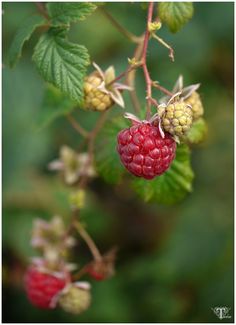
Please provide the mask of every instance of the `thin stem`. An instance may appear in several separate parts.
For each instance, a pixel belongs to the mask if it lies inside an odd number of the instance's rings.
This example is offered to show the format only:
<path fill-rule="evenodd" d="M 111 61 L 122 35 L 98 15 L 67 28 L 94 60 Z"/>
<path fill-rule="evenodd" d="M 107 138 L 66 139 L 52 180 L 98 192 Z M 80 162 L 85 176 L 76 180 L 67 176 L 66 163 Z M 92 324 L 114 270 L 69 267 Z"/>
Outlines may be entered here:
<path fill-rule="evenodd" d="M 96 137 L 99 132 L 104 124 L 106 120 L 108 113 L 108 111 L 103 111 L 105 112 L 102 112 L 96 123 L 95 127 L 94 128 L 90 133 L 89 136 L 88 151 L 91 161 L 93 158 L 94 145 L 95 139 Z"/>
<path fill-rule="evenodd" d="M 126 84 L 132 88 L 132 89 L 129 93 L 133 107 L 134 107 L 134 111 L 138 114 L 141 110 L 140 104 L 138 98 L 135 87 L 135 83 L 136 69 L 135 69 L 126 75 Z M 140 36 L 142 37 L 143 41 L 139 44 L 137 46 L 134 53 L 134 57 L 137 62 L 140 61 L 143 47 L 144 35 Z"/>
<path fill-rule="evenodd" d="M 109 83 L 107 84 L 107 88 L 108 87 L 114 83 L 118 81 L 124 77 L 126 77 L 128 73 L 129 74 L 132 70 L 136 69 L 142 65 L 143 64 L 139 64 L 135 65 L 132 65 L 127 68 L 129 69 L 127 69 L 119 75 Z"/>
<path fill-rule="evenodd" d="M 86 141 L 88 146 L 87 148 L 88 155 L 88 159 L 87 163 L 84 167 L 84 169 L 82 172 L 83 175 L 80 180 L 78 186 L 80 189 L 84 189 L 87 185 L 89 180 L 89 177 L 87 173 L 87 169 L 91 167 L 91 165 L 93 162 L 94 149 L 95 139 L 97 135 L 101 129 L 107 117 L 108 113 L 108 111 L 106 111 L 101 113 L 95 125 L 93 130 L 89 133 L 88 133 L 86 138 L 85 141 Z"/>
<path fill-rule="evenodd" d="M 36 2 L 35 4 L 40 14 L 42 14 L 48 21 L 49 17 L 46 10 L 44 6 L 44 3 L 42 2 Z"/>
<path fill-rule="evenodd" d="M 93 240 L 84 228 L 79 221 L 75 221 L 74 224 L 75 228 L 76 228 L 80 235 L 84 240 L 89 248 L 95 260 L 99 261 L 102 260 L 102 256 L 99 251 L 96 245 Z"/>
<path fill-rule="evenodd" d="M 151 103 L 150 99 L 152 96 L 152 81 L 149 74 L 146 62 L 147 56 L 147 50 L 150 33 L 148 27 L 152 20 L 153 13 L 153 9 L 154 5 L 152 1 L 151 3 L 150 1 L 148 9 L 147 23 L 145 35 L 144 40 L 142 56 L 143 68 L 143 70 L 146 82 L 146 97 L 147 101 L 146 112 L 146 119 L 150 119 L 151 115 Z"/>
<path fill-rule="evenodd" d="M 87 264 L 80 269 L 77 273 L 72 276 L 73 280 L 73 281 L 77 281 L 79 279 L 85 274 L 87 273 L 88 265 L 91 263 Z"/>
<path fill-rule="evenodd" d="M 171 92 L 165 88 L 161 86 L 156 82 L 154 82 L 153 81 L 152 86 L 158 89 L 165 94 L 171 97 L 173 96 L 173 93 Z"/>
<path fill-rule="evenodd" d="M 95 138 L 105 122 L 108 114 L 109 112 L 107 111 L 105 111 L 101 113 L 96 123 L 94 128 L 90 133 L 89 138 L 90 136 L 90 140 Z"/>
<path fill-rule="evenodd" d="M 168 49 L 169 49 L 169 56 L 171 59 L 173 63 L 174 61 L 174 51 L 172 47 L 168 44 L 161 38 L 156 35 L 157 34 L 152 34 L 152 37 L 155 39 L 164 46 Z"/>
<path fill-rule="evenodd" d="M 151 97 L 150 100 L 151 104 L 152 104 L 158 108 L 158 104 L 159 105 L 157 100 Z"/>
<path fill-rule="evenodd" d="M 86 138 L 89 136 L 89 133 L 81 126 L 80 125 L 74 118 L 71 114 L 68 114 L 66 117 L 67 119 L 75 130 L 81 135 Z"/>
<path fill-rule="evenodd" d="M 128 39 L 132 42 L 136 43 L 140 43 L 140 38 L 130 32 L 121 25 L 106 9 L 102 7 L 99 8 L 103 14 L 112 24 L 116 29 Z"/>

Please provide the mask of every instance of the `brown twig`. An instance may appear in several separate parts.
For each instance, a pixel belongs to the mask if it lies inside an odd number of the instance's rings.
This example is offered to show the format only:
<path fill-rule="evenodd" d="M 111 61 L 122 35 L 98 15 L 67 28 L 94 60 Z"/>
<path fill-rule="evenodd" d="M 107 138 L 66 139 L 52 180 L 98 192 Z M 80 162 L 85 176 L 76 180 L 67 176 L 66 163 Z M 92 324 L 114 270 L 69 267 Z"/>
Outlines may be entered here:
<path fill-rule="evenodd" d="M 111 23 L 114 27 L 128 39 L 132 42 L 136 43 L 140 43 L 140 38 L 130 32 L 121 25 L 106 9 L 102 7 L 99 7 L 99 8 L 102 13 Z"/>
<path fill-rule="evenodd" d="M 168 44 L 161 38 L 156 35 L 157 34 L 152 34 L 152 37 L 155 39 L 169 50 L 169 56 L 172 61 L 173 63 L 174 61 L 174 51 L 172 47 Z"/>
<path fill-rule="evenodd" d="M 152 82 L 152 86 L 156 88 L 157 89 L 158 89 L 165 94 L 171 97 L 173 96 L 173 93 L 168 90 L 165 88 L 161 86 L 156 82 Z"/>
<path fill-rule="evenodd" d="M 99 251 L 96 245 L 91 237 L 84 228 L 78 220 L 77 219 L 74 223 L 75 228 L 76 228 L 80 235 L 84 240 L 89 248 L 91 252 L 91 253 L 96 261 L 100 261 L 102 258 L 102 256 Z"/>
<path fill-rule="evenodd" d="M 80 279 L 83 275 L 87 273 L 88 265 L 91 263 L 89 263 L 85 265 L 77 272 L 72 277 L 74 282 L 75 281 L 76 281 Z"/>
<path fill-rule="evenodd" d="M 150 119 L 151 115 L 151 103 L 150 99 L 152 96 L 152 80 L 151 80 L 147 66 L 146 60 L 147 58 L 147 51 L 148 43 L 150 35 L 149 28 L 148 28 L 150 23 L 152 22 L 153 10 L 154 5 L 153 2 L 150 2 L 149 4 L 148 11 L 147 22 L 143 48 L 142 56 L 143 70 L 146 82 L 146 97 L 147 101 L 146 112 L 146 119 Z"/>
<path fill-rule="evenodd" d="M 109 112 L 107 111 L 105 111 L 101 113 L 99 118 L 98 119 L 95 125 L 95 127 L 91 133 L 90 134 L 90 139 L 91 137 L 95 138 L 102 127 L 106 119 Z"/>
<path fill-rule="evenodd" d="M 87 164 L 85 164 L 84 168 L 82 171 L 82 175 L 78 184 L 78 186 L 80 189 L 84 189 L 87 185 L 89 180 L 89 175 L 88 177 L 87 169 L 90 168 L 91 164 L 93 163 L 94 147 L 95 140 L 97 135 L 101 129 L 106 120 L 108 113 L 108 111 L 106 111 L 101 113 L 92 131 L 89 132 L 84 140 L 87 142 L 87 146 L 88 158 Z"/>
<path fill-rule="evenodd" d="M 126 84 L 132 88 L 132 89 L 129 93 L 133 107 L 134 107 L 134 111 L 138 114 L 141 110 L 140 104 L 138 99 L 135 87 L 135 83 L 136 69 L 134 69 L 131 71 L 126 76 Z M 133 56 L 136 61 L 139 62 L 141 58 L 142 50 L 143 48 L 144 35 L 140 36 L 143 40 L 140 44 L 138 44 L 136 48 Z"/>
<path fill-rule="evenodd" d="M 67 114 L 66 117 L 67 119 L 75 130 L 81 135 L 86 138 L 89 136 L 89 132 L 88 132 L 81 126 L 80 125 L 74 118 L 71 114 Z"/>
<path fill-rule="evenodd" d="M 44 16 L 48 21 L 49 19 L 49 17 L 46 10 L 44 6 L 44 2 L 35 2 L 35 4 L 40 14 Z"/>
<path fill-rule="evenodd" d="M 132 65 L 127 68 L 129 69 L 127 69 L 123 72 L 110 82 L 107 84 L 107 88 L 108 87 L 114 83 L 118 81 L 124 77 L 126 77 L 131 71 L 136 69 L 142 65 L 142 63 L 134 65 Z"/>
<path fill-rule="evenodd" d="M 94 155 L 93 154 L 94 144 L 95 139 L 97 135 L 101 129 L 106 120 L 108 113 L 108 111 L 105 111 L 101 113 L 95 125 L 94 129 L 90 132 L 89 136 L 88 151 L 90 156 Z"/>

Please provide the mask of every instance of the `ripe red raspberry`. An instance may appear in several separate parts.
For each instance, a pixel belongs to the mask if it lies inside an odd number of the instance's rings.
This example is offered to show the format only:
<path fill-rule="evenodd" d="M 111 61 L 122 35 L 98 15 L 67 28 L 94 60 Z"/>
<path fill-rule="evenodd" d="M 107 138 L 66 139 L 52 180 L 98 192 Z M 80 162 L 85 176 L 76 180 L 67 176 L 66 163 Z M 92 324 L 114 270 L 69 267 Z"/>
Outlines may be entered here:
<path fill-rule="evenodd" d="M 174 158 L 175 158 L 176 144 L 170 135 L 166 133 L 164 138 L 162 138 L 160 133 L 159 128 L 148 122 L 136 122 L 132 127 L 122 130 L 118 135 L 118 151 L 122 162 L 129 171 L 136 176 L 145 178 L 146 179 L 152 179 L 156 176 L 163 174 L 169 167 Z"/>
<path fill-rule="evenodd" d="M 53 304 L 53 299 L 64 287 L 66 283 L 65 279 L 40 271 L 35 267 L 29 267 L 26 273 L 25 278 L 25 287 L 28 298 L 32 304 L 40 308 L 52 309 L 55 308 L 55 304 Z"/>

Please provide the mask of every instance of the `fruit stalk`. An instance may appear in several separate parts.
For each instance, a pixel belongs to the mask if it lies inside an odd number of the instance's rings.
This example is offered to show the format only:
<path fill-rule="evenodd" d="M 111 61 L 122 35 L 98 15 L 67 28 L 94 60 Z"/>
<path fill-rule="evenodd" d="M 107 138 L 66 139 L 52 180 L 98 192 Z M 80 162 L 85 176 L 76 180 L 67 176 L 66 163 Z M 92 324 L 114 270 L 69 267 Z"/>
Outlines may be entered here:
<path fill-rule="evenodd" d="M 90 236 L 84 228 L 79 221 L 75 221 L 74 224 L 75 228 L 76 228 L 80 235 L 84 240 L 89 248 L 93 256 L 96 261 L 100 261 L 102 258 L 102 257 L 96 245 Z"/>
<path fill-rule="evenodd" d="M 125 28 L 115 19 L 114 18 L 105 8 L 101 7 L 99 8 L 102 13 L 111 23 L 116 29 L 128 39 L 132 42 L 137 44 L 140 43 L 140 37 L 138 37 L 130 32 Z"/>
<path fill-rule="evenodd" d="M 148 70 L 146 61 L 147 57 L 147 53 L 148 43 L 150 35 L 149 29 L 148 27 L 151 22 L 152 22 L 153 10 L 154 5 L 153 2 L 150 2 L 149 4 L 148 11 L 147 22 L 143 48 L 142 56 L 141 61 L 142 59 L 142 65 L 145 78 L 146 82 L 146 97 L 147 101 L 146 112 L 146 118 L 147 120 L 150 119 L 151 115 L 151 100 L 150 100 L 152 96 L 152 81 Z"/>
<path fill-rule="evenodd" d="M 74 129 L 81 135 L 86 138 L 87 138 L 89 133 L 82 127 L 80 125 L 74 118 L 71 114 L 69 114 L 65 117 L 67 117 L 67 119 Z"/>

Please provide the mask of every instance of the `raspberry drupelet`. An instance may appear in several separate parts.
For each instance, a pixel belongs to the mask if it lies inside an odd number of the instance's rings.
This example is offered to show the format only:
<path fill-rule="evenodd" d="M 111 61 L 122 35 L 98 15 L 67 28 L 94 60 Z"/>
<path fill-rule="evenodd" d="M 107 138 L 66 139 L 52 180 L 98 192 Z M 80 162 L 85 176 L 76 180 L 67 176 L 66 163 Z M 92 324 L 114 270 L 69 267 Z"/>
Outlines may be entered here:
<path fill-rule="evenodd" d="M 127 170 L 136 176 L 145 178 L 146 179 L 151 179 L 164 173 L 170 166 L 175 157 L 176 147 L 176 143 L 169 134 L 165 133 L 165 137 L 163 138 L 158 127 L 148 122 L 145 121 L 141 122 L 137 122 L 131 127 L 120 131 L 118 135 L 118 145 L 117 149 L 120 155 L 121 162 L 123 163 Z"/>

